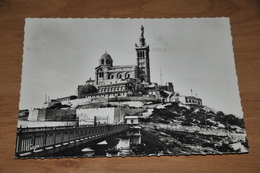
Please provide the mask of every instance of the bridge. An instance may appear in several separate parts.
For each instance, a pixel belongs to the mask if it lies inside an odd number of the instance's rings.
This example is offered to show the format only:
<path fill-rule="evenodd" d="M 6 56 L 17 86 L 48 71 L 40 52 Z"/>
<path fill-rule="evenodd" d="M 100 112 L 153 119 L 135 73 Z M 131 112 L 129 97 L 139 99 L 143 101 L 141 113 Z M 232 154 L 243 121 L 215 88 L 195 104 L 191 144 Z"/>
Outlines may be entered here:
<path fill-rule="evenodd" d="M 83 126 L 77 127 L 73 126 L 55 127 L 49 127 L 27 128 L 17 128 L 17 136 L 15 150 L 15 157 L 18 158 L 43 157 L 51 157 L 57 155 L 60 153 L 67 155 L 69 155 L 81 150 L 82 149 L 102 141 L 115 135 L 125 132 L 130 127 L 126 124 L 117 124 L 113 125 L 109 125 L 87 126 Z"/>

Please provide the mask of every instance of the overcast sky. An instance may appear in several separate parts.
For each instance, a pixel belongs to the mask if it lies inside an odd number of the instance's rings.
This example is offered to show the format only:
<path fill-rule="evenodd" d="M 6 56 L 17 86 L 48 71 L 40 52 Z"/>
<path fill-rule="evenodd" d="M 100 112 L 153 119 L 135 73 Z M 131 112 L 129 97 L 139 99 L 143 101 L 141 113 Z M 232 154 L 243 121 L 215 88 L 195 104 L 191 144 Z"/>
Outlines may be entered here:
<path fill-rule="evenodd" d="M 183 95 L 191 95 L 191 91 L 203 100 L 203 104 L 226 113 L 231 113 L 241 117 L 243 116 L 237 83 L 237 78 L 235 68 L 231 33 L 230 29 L 229 18 L 203 18 L 181 19 L 33 19 L 27 18 L 25 24 L 25 33 L 22 80 L 20 103 L 20 109 L 29 109 L 42 106 L 46 94 L 52 99 L 76 94 L 77 85 L 83 85 L 87 79 L 95 77 L 94 68 L 98 66 L 100 57 L 106 52 L 112 56 L 114 65 L 136 65 L 136 60 L 135 43 L 138 44 L 141 33 L 140 26 L 144 25 L 144 36 L 148 45 L 150 45 L 150 58 L 151 80 L 160 84 L 160 65 L 162 73 L 162 83 L 171 82 L 174 84 L 175 91 Z"/>

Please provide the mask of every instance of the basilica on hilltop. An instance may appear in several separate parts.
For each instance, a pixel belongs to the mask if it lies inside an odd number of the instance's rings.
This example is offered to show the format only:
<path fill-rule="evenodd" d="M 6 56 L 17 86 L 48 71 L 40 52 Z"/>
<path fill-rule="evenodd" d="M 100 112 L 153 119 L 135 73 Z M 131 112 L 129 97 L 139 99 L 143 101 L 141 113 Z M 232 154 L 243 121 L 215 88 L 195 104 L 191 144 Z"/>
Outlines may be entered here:
<path fill-rule="evenodd" d="M 97 100 L 112 100 L 116 101 L 120 100 L 131 101 L 162 102 L 179 102 L 185 105 L 202 105 L 202 99 L 193 96 L 189 96 L 181 95 L 174 91 L 173 83 L 168 82 L 164 85 L 159 85 L 155 82 L 151 82 L 150 69 L 150 65 L 149 46 L 145 41 L 144 32 L 144 28 L 145 27 L 141 26 L 141 32 L 138 44 L 135 44 L 136 56 L 136 65 L 115 65 L 112 57 L 106 52 L 99 59 L 97 67 L 95 67 L 95 79 L 89 78 L 84 85 L 78 85 L 77 90 L 77 96 L 75 95 L 54 99 L 50 102 L 61 102 L 65 101 L 78 99 Z"/>
<path fill-rule="evenodd" d="M 112 58 L 106 51 L 99 60 L 99 65 L 95 69 L 95 80 L 89 79 L 85 85 L 78 85 L 78 98 L 84 98 L 106 96 L 114 97 L 117 96 L 139 96 L 148 94 L 152 94 L 151 92 L 156 90 L 159 87 L 157 83 L 151 83 L 150 68 L 149 45 L 146 44 L 144 36 L 144 28 L 145 27 L 141 26 L 141 34 L 139 40 L 139 44 L 135 44 L 136 56 L 136 65 L 119 65 L 115 66 Z M 174 92 L 172 83 L 168 82 L 164 87 L 167 91 Z M 155 92 L 152 93 L 155 94 Z"/>

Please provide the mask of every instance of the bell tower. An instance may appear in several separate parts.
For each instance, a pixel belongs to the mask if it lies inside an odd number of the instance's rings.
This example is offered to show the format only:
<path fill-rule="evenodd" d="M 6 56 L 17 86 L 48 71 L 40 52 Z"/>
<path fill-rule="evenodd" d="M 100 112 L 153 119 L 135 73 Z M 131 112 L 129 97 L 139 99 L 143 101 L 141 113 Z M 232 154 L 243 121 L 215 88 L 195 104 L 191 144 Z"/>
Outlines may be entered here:
<path fill-rule="evenodd" d="M 143 82 L 150 84 L 151 83 L 150 78 L 150 68 L 149 51 L 149 45 L 146 45 L 144 35 L 144 28 L 142 24 L 141 29 L 141 35 L 139 39 L 139 44 L 135 44 L 135 48 L 137 55 L 137 61 L 138 73 L 137 75 L 139 79 Z"/>

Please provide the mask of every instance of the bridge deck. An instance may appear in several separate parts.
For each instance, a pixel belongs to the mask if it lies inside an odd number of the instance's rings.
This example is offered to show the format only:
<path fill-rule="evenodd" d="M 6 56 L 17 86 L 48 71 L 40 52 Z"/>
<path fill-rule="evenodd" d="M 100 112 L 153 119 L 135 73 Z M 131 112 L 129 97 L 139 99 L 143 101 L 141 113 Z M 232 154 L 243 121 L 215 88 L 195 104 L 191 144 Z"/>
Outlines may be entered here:
<path fill-rule="evenodd" d="M 104 125 L 94 126 L 72 127 L 71 126 L 65 127 L 57 127 L 35 128 L 18 128 L 17 134 L 17 138 L 15 152 L 15 157 L 27 157 L 39 153 L 43 152 L 47 153 L 49 149 L 54 153 L 61 150 L 54 150 L 61 147 L 68 146 L 72 147 L 77 145 L 77 143 L 86 143 L 103 138 L 107 137 L 111 135 L 125 131 L 129 128 L 127 124 L 119 124 L 117 125 Z"/>

